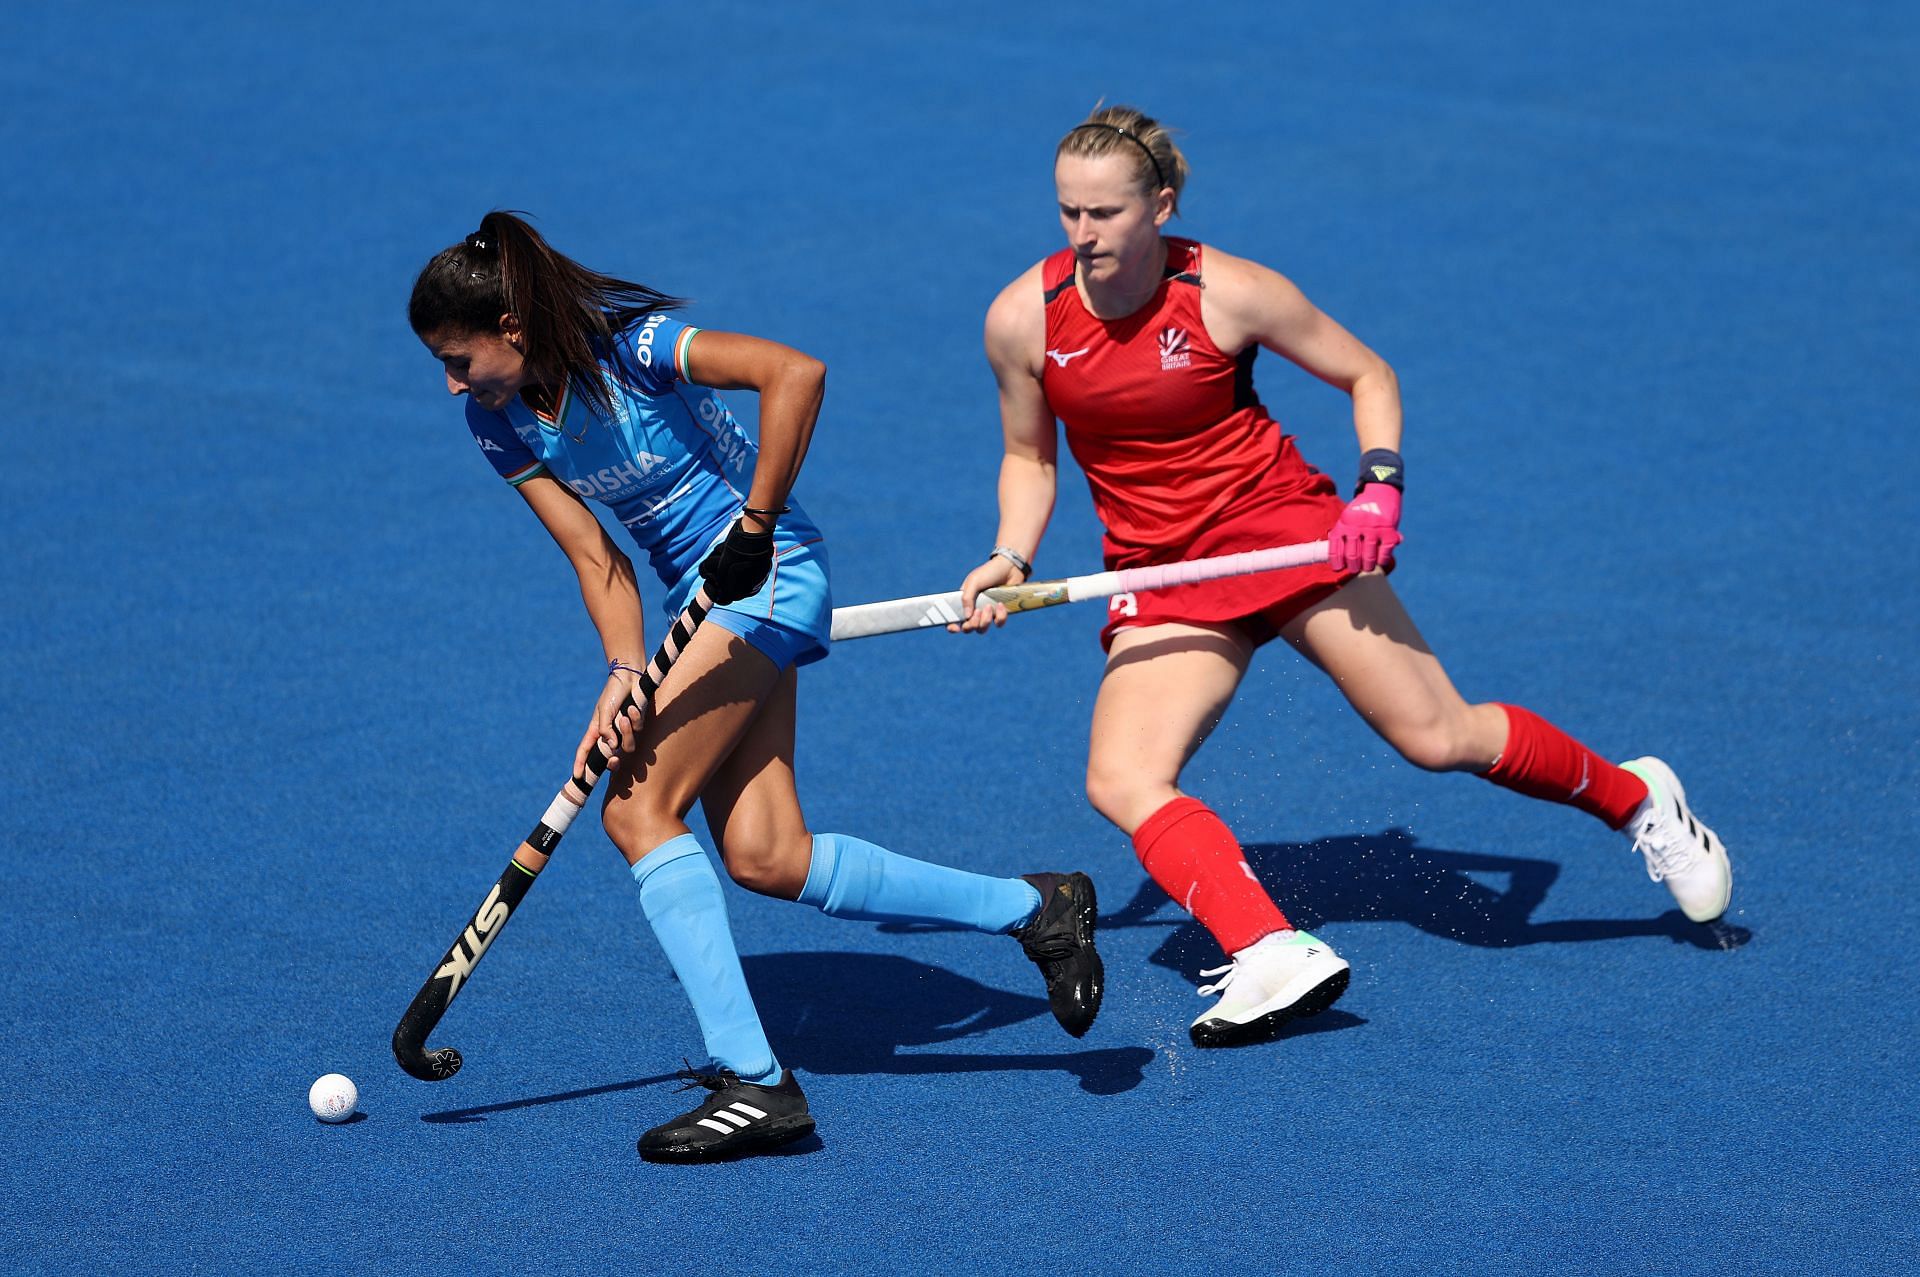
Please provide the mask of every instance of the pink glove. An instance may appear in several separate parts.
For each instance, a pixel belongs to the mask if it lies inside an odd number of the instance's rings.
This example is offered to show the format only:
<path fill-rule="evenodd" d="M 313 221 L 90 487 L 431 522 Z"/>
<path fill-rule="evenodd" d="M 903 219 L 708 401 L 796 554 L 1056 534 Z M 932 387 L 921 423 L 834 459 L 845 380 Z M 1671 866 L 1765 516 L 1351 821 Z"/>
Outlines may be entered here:
<path fill-rule="evenodd" d="M 1329 551 L 1328 566 L 1336 571 L 1368 571 L 1390 564 L 1394 549 L 1403 539 L 1397 528 L 1401 512 L 1401 491 L 1385 483 L 1367 483 L 1345 508 L 1328 535 Z"/>

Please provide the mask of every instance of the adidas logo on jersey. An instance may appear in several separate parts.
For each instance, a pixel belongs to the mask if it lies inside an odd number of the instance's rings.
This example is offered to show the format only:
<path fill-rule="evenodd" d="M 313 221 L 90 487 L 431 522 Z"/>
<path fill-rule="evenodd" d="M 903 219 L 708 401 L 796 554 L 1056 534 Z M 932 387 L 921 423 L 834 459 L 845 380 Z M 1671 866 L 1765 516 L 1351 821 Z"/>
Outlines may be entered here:
<path fill-rule="evenodd" d="M 1163 371 L 1190 366 L 1191 358 L 1188 336 L 1182 328 L 1169 327 L 1160 332 L 1157 342 Z"/>

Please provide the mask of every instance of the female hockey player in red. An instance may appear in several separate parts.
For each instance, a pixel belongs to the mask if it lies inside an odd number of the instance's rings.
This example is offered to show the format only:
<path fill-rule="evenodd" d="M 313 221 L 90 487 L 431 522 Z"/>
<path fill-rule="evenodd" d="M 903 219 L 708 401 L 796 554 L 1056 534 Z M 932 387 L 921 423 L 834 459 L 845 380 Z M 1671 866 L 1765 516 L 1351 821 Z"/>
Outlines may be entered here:
<path fill-rule="evenodd" d="M 1094 807 L 1128 834 L 1147 873 L 1212 933 L 1231 960 L 1201 992 L 1221 995 L 1190 1027 L 1196 1045 L 1223 1046 L 1270 1039 L 1287 1020 L 1325 1010 L 1345 991 L 1349 967 L 1326 943 L 1292 927 L 1247 867 L 1238 841 L 1213 811 L 1177 786 L 1183 767 L 1224 713 L 1257 647 L 1278 636 L 1329 675 L 1368 724 L 1414 765 L 1471 772 L 1522 794 L 1575 806 L 1625 833 L 1692 920 L 1717 919 L 1729 904 L 1731 872 L 1721 841 L 1692 815 L 1672 769 L 1654 757 L 1615 766 L 1527 709 L 1462 699 L 1388 584 L 1402 501 L 1401 402 L 1390 366 L 1270 268 L 1161 232 L 1177 209 L 1188 166 L 1163 127 L 1134 108 L 1106 107 L 1067 133 L 1056 150 L 1057 207 L 1069 245 L 1025 271 L 989 307 L 984 340 L 998 387 L 1006 449 L 998 485 L 1000 521 L 992 555 L 964 579 L 969 632 L 1005 621 L 1005 610 L 977 592 L 1026 579 L 1055 501 L 1056 417 L 1091 486 L 1109 570 L 1321 540 L 1331 545 L 1327 565 L 1115 597 L 1103 636 L 1109 656 L 1093 714 L 1086 787 Z M 1343 501 L 1333 481 L 1307 464 L 1254 394 L 1251 365 L 1262 346 L 1351 395 L 1361 460 L 1356 494 Z"/>

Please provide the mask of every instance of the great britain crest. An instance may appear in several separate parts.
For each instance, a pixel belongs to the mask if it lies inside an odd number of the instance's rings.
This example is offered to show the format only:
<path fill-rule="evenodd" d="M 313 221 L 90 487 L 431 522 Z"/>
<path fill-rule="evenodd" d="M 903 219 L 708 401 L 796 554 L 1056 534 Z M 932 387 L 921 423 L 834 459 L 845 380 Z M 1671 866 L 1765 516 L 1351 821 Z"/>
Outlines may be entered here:
<path fill-rule="evenodd" d="M 1182 328 L 1168 327 L 1159 334 L 1157 341 L 1163 371 L 1190 366 L 1191 359 L 1188 336 Z"/>

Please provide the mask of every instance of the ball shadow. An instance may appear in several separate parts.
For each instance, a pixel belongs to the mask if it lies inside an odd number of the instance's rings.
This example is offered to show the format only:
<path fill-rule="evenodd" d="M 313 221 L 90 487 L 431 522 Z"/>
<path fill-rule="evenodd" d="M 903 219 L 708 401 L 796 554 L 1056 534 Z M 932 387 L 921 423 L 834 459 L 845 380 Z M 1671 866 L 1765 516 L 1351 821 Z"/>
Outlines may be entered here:
<path fill-rule="evenodd" d="M 314 1119 L 317 1125 L 330 1126 L 348 1126 L 357 1124 L 368 1120 L 369 1115 L 364 1112 L 357 1111 L 348 1117 L 331 1123 L 317 1117 Z"/>

